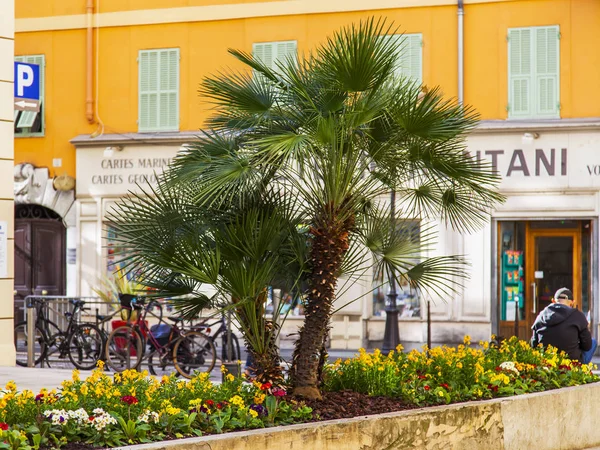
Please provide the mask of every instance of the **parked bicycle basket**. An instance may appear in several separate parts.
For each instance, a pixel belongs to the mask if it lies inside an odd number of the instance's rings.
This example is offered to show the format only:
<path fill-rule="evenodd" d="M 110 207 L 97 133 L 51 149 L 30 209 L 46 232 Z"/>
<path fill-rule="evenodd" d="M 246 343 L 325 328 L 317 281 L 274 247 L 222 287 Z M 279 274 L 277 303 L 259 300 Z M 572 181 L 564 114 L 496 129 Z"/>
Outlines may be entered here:
<path fill-rule="evenodd" d="M 119 294 L 119 299 L 121 307 L 120 313 L 122 320 L 129 322 L 134 322 L 138 319 L 139 313 L 139 306 L 133 306 L 133 301 L 136 297 L 130 294 Z"/>

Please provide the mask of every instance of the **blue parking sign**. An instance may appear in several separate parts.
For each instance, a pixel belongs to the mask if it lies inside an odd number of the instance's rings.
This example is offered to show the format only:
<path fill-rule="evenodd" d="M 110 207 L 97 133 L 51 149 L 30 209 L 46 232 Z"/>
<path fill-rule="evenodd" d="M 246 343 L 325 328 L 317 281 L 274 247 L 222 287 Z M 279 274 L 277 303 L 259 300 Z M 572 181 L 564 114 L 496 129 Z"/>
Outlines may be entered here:
<path fill-rule="evenodd" d="M 20 62 L 14 62 L 14 98 L 23 99 L 40 100 L 40 69 L 39 65 Z"/>

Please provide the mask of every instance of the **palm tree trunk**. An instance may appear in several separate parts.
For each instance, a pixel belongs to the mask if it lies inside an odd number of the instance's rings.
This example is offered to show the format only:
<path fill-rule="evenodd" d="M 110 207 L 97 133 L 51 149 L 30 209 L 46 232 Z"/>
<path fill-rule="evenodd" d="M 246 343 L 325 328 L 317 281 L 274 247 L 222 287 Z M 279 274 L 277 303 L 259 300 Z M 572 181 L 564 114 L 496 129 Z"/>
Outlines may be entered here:
<path fill-rule="evenodd" d="M 345 254 L 348 249 L 349 241 L 350 220 L 339 222 L 330 216 L 328 222 L 316 229 L 312 229 L 312 239 L 310 255 L 311 267 L 311 273 L 309 279 L 309 289 L 306 303 L 304 324 L 299 331 L 290 372 L 293 394 L 311 399 L 321 399 L 321 394 L 319 388 L 319 378 L 320 366 L 325 362 L 321 357 L 325 336 L 327 332 L 335 294 L 338 274 Z"/>

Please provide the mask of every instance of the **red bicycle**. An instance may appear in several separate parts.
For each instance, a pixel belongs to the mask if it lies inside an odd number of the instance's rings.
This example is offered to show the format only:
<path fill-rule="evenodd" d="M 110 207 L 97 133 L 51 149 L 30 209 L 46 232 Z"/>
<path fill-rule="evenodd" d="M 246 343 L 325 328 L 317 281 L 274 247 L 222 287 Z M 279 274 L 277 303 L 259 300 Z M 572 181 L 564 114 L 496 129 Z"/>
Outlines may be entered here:
<path fill-rule="evenodd" d="M 198 330 L 188 331 L 181 330 L 178 325 L 183 320 L 179 318 L 167 318 L 174 323 L 170 325 L 162 322 L 149 328 L 146 318 L 147 310 L 144 299 L 128 295 L 121 295 L 122 319 L 127 320 L 128 324 L 115 328 L 108 337 L 105 348 L 106 363 L 115 371 L 121 372 L 127 369 L 139 369 L 143 361 L 147 359 L 149 372 L 154 375 L 161 375 L 173 372 L 173 368 L 183 377 L 190 378 L 197 372 L 210 372 L 214 367 L 216 360 L 216 350 L 211 338 Z"/>

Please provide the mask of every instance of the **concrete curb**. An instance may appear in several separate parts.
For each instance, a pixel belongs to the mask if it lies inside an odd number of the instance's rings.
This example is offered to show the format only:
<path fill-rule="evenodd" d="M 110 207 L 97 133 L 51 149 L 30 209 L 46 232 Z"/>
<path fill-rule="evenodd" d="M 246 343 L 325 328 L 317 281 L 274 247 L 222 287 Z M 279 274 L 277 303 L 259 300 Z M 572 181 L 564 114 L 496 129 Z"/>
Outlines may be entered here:
<path fill-rule="evenodd" d="M 132 450 L 251 450 L 271 448 L 280 450 L 317 449 L 333 450 L 420 449 L 517 450 L 535 448 L 539 450 L 576 450 L 600 446 L 600 430 L 592 413 L 600 402 L 600 382 L 592 384 L 506 398 L 433 407 L 353 418 L 278 427 L 130 446 L 125 448 Z"/>

